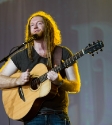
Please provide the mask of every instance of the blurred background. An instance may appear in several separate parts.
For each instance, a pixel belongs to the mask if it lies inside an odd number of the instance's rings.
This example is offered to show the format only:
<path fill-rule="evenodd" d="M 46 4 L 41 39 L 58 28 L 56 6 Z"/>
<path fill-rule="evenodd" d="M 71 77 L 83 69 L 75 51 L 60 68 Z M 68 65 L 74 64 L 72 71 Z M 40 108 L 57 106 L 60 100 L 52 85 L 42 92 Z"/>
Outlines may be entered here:
<path fill-rule="evenodd" d="M 71 49 L 74 54 L 85 48 L 89 43 L 96 42 L 99 40 L 103 41 L 105 45 L 102 52 L 98 50 L 98 54 L 94 53 L 94 57 L 87 54 L 82 57 L 78 59 L 79 69 L 81 77 L 82 85 L 80 93 L 76 94 L 69 94 L 70 99 L 69 106 L 69 115 L 72 125 L 112 125 L 112 96 L 111 98 L 112 92 L 112 51 L 112 0 L 0 0 L 0 60 L 7 56 L 12 48 L 20 45 L 24 42 L 25 26 L 30 15 L 35 12 L 41 10 L 46 12 L 50 14 L 54 18 L 57 23 L 62 34 L 62 41 L 63 39 L 62 45 L 67 47 Z M 2 101 L 2 89 L 0 92 L 0 125 L 23 125 L 23 123 L 19 121 L 14 121 L 8 118 L 5 112 Z M 5 62 L 0 62 L 0 68 L 4 63 Z"/>

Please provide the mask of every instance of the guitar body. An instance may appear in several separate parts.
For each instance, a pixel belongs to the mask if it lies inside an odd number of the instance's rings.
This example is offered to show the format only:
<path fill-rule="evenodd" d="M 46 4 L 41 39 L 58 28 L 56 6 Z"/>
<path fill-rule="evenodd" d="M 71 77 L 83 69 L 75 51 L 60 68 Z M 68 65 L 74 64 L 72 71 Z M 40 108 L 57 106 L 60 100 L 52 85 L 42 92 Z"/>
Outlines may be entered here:
<path fill-rule="evenodd" d="M 24 92 L 25 101 L 23 101 L 20 97 L 18 90 L 18 87 L 16 87 L 8 89 L 3 89 L 2 94 L 3 103 L 6 113 L 9 117 L 10 118 L 14 120 L 18 120 L 27 121 L 32 119 L 38 112 L 43 102 L 48 99 L 52 99 L 57 94 L 58 90 L 57 86 L 56 86 L 53 84 L 47 79 L 47 80 L 40 84 L 40 86 L 35 90 L 32 89 L 30 85 L 30 81 L 29 83 L 22 86 L 23 94 Z M 39 77 L 44 74 L 48 72 L 47 67 L 43 64 L 37 64 L 32 70 L 30 73 L 32 77 Z M 17 73 L 10 77 L 19 77 L 20 75 L 20 73 Z"/>

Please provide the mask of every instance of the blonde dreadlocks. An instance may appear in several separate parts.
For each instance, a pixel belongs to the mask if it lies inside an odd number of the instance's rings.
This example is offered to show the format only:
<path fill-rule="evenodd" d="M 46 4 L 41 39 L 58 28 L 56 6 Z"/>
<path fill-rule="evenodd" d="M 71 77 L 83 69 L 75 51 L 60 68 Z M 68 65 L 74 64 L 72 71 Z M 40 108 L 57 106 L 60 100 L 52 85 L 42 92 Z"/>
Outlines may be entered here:
<path fill-rule="evenodd" d="M 47 48 L 48 46 L 47 51 L 48 62 L 51 67 L 51 53 L 56 45 L 62 44 L 61 43 L 61 35 L 60 31 L 57 26 L 56 23 L 52 17 L 48 14 L 42 11 L 39 11 L 35 13 L 30 16 L 27 23 L 25 33 L 25 41 L 27 42 L 30 37 L 31 37 L 30 30 L 30 22 L 32 18 L 36 16 L 40 16 L 44 19 L 45 27 L 45 31 L 44 40 L 47 41 Z M 32 60 L 32 48 L 33 44 L 32 43 L 28 43 L 26 46 L 28 49 L 28 55 L 31 60 Z"/>

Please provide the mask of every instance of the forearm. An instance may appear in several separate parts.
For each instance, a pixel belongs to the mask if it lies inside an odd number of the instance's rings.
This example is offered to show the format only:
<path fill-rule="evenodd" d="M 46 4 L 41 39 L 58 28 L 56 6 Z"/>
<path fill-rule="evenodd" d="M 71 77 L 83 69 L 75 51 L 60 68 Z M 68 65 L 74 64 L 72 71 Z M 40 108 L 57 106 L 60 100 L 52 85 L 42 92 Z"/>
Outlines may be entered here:
<path fill-rule="evenodd" d="M 18 82 L 18 78 L 14 77 L 16 78 L 12 77 L 14 78 L 2 75 L 0 75 L 0 89 L 9 88 L 10 88 L 14 87 L 18 85 L 17 82 Z"/>
<path fill-rule="evenodd" d="M 74 65 L 65 69 L 66 74 L 66 78 L 61 80 L 63 81 L 62 84 L 63 82 L 62 86 L 64 90 L 65 88 L 65 91 L 76 93 L 80 91 L 81 85 L 81 81 L 79 72 L 77 63 L 74 64 Z"/>
<path fill-rule="evenodd" d="M 60 87 L 62 87 L 62 89 L 68 92 L 74 93 L 78 93 L 80 90 L 81 85 L 80 76 L 78 75 L 75 77 L 77 78 L 71 77 L 71 79 L 65 78 L 61 78 L 63 77 L 59 74 L 61 73 L 58 73 L 58 78 L 55 73 L 55 75 L 53 75 L 57 77 L 57 79 L 53 81 L 51 80 L 53 84 L 58 85 Z M 70 78 L 70 77 L 69 76 L 69 78 Z"/>
<path fill-rule="evenodd" d="M 80 81 L 74 81 L 76 80 L 71 81 L 73 80 L 62 79 L 62 80 L 61 84 L 62 82 L 61 87 L 63 87 L 64 90 L 68 92 L 75 93 L 81 92 L 80 91 L 81 85 Z"/>

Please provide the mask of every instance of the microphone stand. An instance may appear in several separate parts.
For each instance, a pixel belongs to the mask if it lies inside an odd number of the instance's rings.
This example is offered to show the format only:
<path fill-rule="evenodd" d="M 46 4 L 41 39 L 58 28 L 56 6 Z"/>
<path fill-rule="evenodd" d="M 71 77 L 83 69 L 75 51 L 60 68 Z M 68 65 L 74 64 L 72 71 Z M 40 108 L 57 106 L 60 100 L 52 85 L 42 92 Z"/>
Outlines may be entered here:
<path fill-rule="evenodd" d="M 33 40 L 37 40 L 38 38 L 37 34 L 33 35 L 33 36 L 29 38 L 27 42 L 22 43 L 22 45 L 16 47 L 18 48 L 16 49 L 12 52 L 10 52 L 8 56 L 4 57 L 0 62 L 1 63 L 5 61 L 6 62 L 9 57 L 14 53 L 23 47 L 27 44 L 33 41 Z M 19 87 L 20 90 L 21 88 L 21 90 L 18 91 L 20 91 L 19 95 L 21 95 L 22 92 L 22 88 Z M 8 116 L 9 125 L 10 125 L 10 118 Z M 15 48 L 15 47 L 14 46 L 14 48 Z M 24 98 L 24 97 L 23 96 L 23 98 Z"/>
<path fill-rule="evenodd" d="M 22 43 L 22 45 L 18 46 L 17 49 L 16 49 L 7 56 L 3 58 L 0 62 L 1 63 L 5 61 L 7 61 L 8 58 L 14 53 L 23 47 L 27 44 L 33 41 L 33 40 L 37 40 L 38 38 L 37 34 L 33 35 L 33 36 L 29 38 L 27 42 Z"/>

